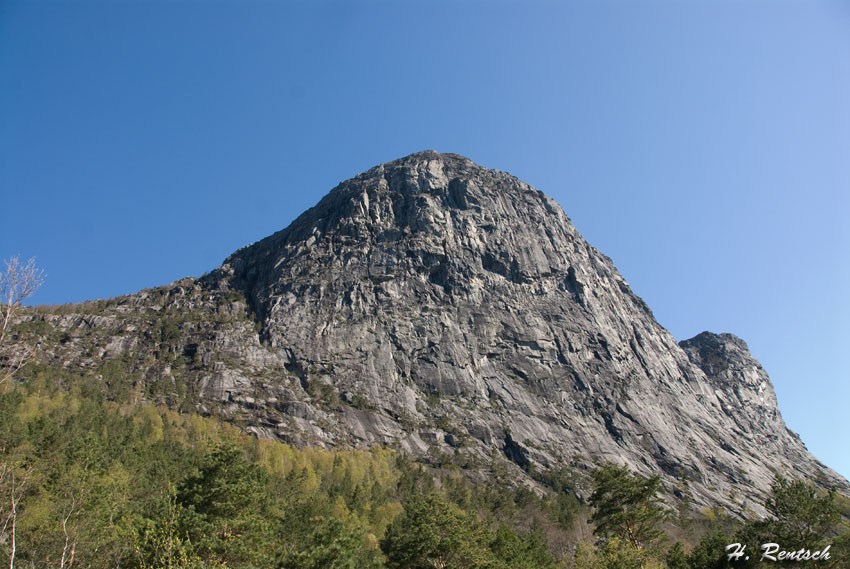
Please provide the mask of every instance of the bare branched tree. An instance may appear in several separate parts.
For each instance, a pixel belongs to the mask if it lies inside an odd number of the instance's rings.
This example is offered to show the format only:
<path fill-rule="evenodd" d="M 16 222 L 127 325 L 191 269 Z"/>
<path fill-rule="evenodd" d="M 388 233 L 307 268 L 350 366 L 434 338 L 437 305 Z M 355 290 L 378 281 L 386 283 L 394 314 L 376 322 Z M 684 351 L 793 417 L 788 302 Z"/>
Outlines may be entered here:
<path fill-rule="evenodd" d="M 4 460 L 0 465 L 0 542 L 9 555 L 9 568 L 14 569 L 17 543 L 16 539 L 17 521 L 20 502 L 26 490 L 28 480 L 24 476 L 23 480 L 17 474 L 15 468 Z"/>
<path fill-rule="evenodd" d="M 34 257 L 22 264 L 16 255 L 5 262 L 5 270 L 0 273 L 0 348 L 5 347 L 11 323 L 21 306 L 23 301 L 33 295 L 38 288 L 44 283 L 44 272 L 37 268 Z M 32 354 L 31 348 L 24 346 L 9 358 L 5 365 L 5 370 L 0 371 L 0 384 L 4 383 L 26 363 Z"/>

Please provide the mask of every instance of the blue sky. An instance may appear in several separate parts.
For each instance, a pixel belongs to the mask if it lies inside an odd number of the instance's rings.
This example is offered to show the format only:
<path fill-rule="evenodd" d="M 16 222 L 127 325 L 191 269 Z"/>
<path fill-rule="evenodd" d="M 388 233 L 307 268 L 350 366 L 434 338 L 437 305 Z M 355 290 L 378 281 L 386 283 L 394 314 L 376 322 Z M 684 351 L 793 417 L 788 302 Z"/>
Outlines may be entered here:
<path fill-rule="evenodd" d="M 821 460 L 850 478 L 849 318 L 850 228 L 850 3 L 809 0 L 515 2 L 402 2 L 0 1 L 0 258 L 35 256 L 49 277 L 33 301 L 52 304 L 115 296 L 213 270 L 230 252 L 280 229 L 339 182 L 375 165 L 425 148 L 463 154 L 486 166 L 508 171 L 556 198 L 591 244 L 605 252 L 678 340 L 706 330 L 732 332 L 744 338 L 772 377 L 786 422 Z"/>

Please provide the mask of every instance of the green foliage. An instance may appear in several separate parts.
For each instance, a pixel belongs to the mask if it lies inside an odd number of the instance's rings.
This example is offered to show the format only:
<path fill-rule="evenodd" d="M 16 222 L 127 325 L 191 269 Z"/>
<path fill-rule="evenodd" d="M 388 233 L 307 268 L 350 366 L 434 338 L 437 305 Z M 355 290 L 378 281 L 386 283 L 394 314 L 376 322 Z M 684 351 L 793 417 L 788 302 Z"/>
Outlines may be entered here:
<path fill-rule="evenodd" d="M 353 407 L 361 410 L 368 411 L 375 411 L 376 409 L 375 405 L 367 398 L 359 394 L 353 394 L 350 399 L 349 404 Z"/>
<path fill-rule="evenodd" d="M 52 336 L 55 331 L 54 326 L 45 320 L 33 320 L 18 323 L 11 327 L 11 335 L 15 341 L 30 341 Z M 58 338 L 52 338 L 50 339 L 58 340 Z"/>
<path fill-rule="evenodd" d="M 257 466 L 247 461 L 243 456 L 244 452 L 233 441 L 220 441 L 209 453 L 202 457 L 198 470 L 183 480 L 177 489 L 177 499 L 182 508 L 180 525 L 197 546 L 205 559 L 221 558 L 230 565 L 263 561 L 264 555 L 257 555 L 258 545 L 273 538 L 270 525 L 266 522 L 264 493 L 267 483 L 265 473 Z"/>
<path fill-rule="evenodd" d="M 770 531 L 785 543 L 802 546 L 811 546 L 820 542 L 833 531 L 840 518 L 833 490 L 820 494 L 812 485 L 799 480 L 791 481 L 777 475 L 772 486 L 772 493 L 764 505 L 773 518 Z"/>
<path fill-rule="evenodd" d="M 424 546 L 421 537 L 443 535 L 424 558 L 445 555 L 457 566 L 496 569 L 556 566 L 542 533 L 515 532 L 520 519 L 533 519 L 551 530 L 558 527 L 553 500 L 526 490 L 514 490 L 499 481 L 475 485 L 456 470 L 438 473 L 386 449 L 339 451 L 311 448 L 297 449 L 274 441 L 251 438 L 218 421 L 138 402 L 137 393 L 104 388 L 105 381 L 120 385 L 134 369 L 134 360 L 120 357 L 102 369 L 102 379 L 36 364 L 27 371 L 26 382 L 0 392 L 0 465 L 10 476 L 0 480 L 0 514 L 5 520 L 13 491 L 16 498 L 16 567 L 49 567 L 74 553 L 73 567 L 181 568 L 333 567 L 378 568 L 386 566 L 378 543 Z M 422 531 L 421 496 L 432 496 L 424 505 L 435 511 L 430 533 Z M 6 565 L 11 554 L 9 541 L 0 539 L 0 551 Z M 395 547 L 396 559 L 404 547 Z"/>
<path fill-rule="evenodd" d="M 169 486 L 164 496 L 162 516 L 156 521 L 146 520 L 137 539 L 135 549 L 139 569 L 202 569 L 226 566 L 217 560 L 209 559 L 204 560 L 195 552 L 195 548 L 186 533 L 180 531 L 178 524 L 183 512 L 181 506 L 177 500 L 174 486 Z"/>
<path fill-rule="evenodd" d="M 764 519 L 748 523 L 736 533 L 733 541 L 745 545 L 747 551 L 751 553 L 749 560 L 744 559 L 736 561 L 735 565 L 743 567 L 757 567 L 761 544 L 770 543 L 779 544 L 784 551 L 793 551 L 804 549 L 815 551 L 833 543 L 832 557 L 840 557 L 847 554 L 833 545 L 847 539 L 846 532 L 836 540 L 836 534 L 839 533 L 841 515 L 835 491 L 819 492 L 812 484 L 799 480 L 790 481 L 782 476 L 777 476 L 772 484 L 771 493 L 764 505 L 770 516 Z M 788 564 L 799 564 L 793 561 Z"/>
<path fill-rule="evenodd" d="M 688 555 L 686 554 L 682 542 L 677 542 L 666 552 L 665 561 L 668 569 L 689 569 Z"/>
<path fill-rule="evenodd" d="M 246 303 L 247 301 L 245 296 L 243 292 L 239 290 L 235 289 L 230 289 L 225 299 L 226 301 L 231 303 L 238 302 Z"/>
<path fill-rule="evenodd" d="M 669 569 L 723 569 L 729 567 L 725 547 L 730 543 L 730 539 L 722 530 L 705 535 L 689 554 L 685 553 L 681 543 L 677 543 L 667 552 L 666 562 Z"/>
<path fill-rule="evenodd" d="M 182 335 L 180 328 L 181 323 L 179 319 L 171 318 L 165 318 L 160 323 L 160 334 L 159 341 L 164 344 L 168 344 L 176 342 Z"/>
<path fill-rule="evenodd" d="M 617 536 L 632 546 L 640 548 L 656 545 L 664 535 L 657 527 L 666 517 L 666 513 L 662 505 L 662 501 L 657 495 L 660 489 L 660 477 L 656 475 L 647 480 L 631 474 L 627 468 L 614 465 L 609 463 L 591 473 L 594 484 L 594 491 L 589 500 L 595 510 L 591 519 L 596 525 L 594 533 L 605 537 Z"/>
<path fill-rule="evenodd" d="M 615 536 L 608 540 L 602 547 L 597 549 L 587 544 L 582 544 L 578 547 L 575 558 L 574 569 L 660 569 L 665 566 L 648 551 Z"/>
<path fill-rule="evenodd" d="M 256 506 L 262 481 L 262 473 L 258 467 L 247 462 L 243 456 L 243 451 L 230 441 L 221 441 L 203 457 L 198 470 L 187 477 L 180 485 L 178 496 L 182 506 L 209 520 L 221 520 L 236 517 Z"/>
<path fill-rule="evenodd" d="M 391 524 L 381 546 L 387 557 L 387 567 L 391 569 L 432 569 L 437 566 L 446 569 L 475 569 L 489 567 L 492 563 L 492 557 L 487 544 L 487 534 L 476 519 L 443 499 L 437 493 L 424 496 L 412 496 L 404 505 L 404 513 Z"/>
<path fill-rule="evenodd" d="M 553 516 L 557 521 L 558 525 L 563 529 L 567 530 L 571 528 L 575 522 L 582 507 L 573 494 L 565 492 L 559 492 L 549 508 Z"/>
<path fill-rule="evenodd" d="M 540 534 L 518 533 L 501 523 L 493 532 L 476 516 L 465 512 L 438 494 L 433 492 L 426 495 L 415 495 L 405 502 L 403 514 L 396 519 L 388 529 L 381 546 L 387 558 L 386 567 L 393 569 L 423 569 L 437 567 L 448 569 L 474 568 L 489 569 L 554 569 L 560 566 L 548 551 L 546 544 Z"/>
<path fill-rule="evenodd" d="M 290 553 L 282 563 L 281 569 L 377 569 L 382 566 L 380 553 L 374 545 L 370 546 L 361 527 L 348 525 L 334 517 L 328 520 L 318 517 L 313 520 L 317 526 L 310 535 L 305 547 Z"/>
<path fill-rule="evenodd" d="M 427 392 L 426 399 L 426 403 L 430 408 L 434 408 L 440 406 L 441 398 L 440 393 L 435 391 Z"/>
<path fill-rule="evenodd" d="M 341 404 L 336 389 L 332 385 L 319 381 L 311 381 L 308 385 L 307 390 L 308 394 L 312 397 L 314 401 L 326 407 L 331 407 Z"/>
<path fill-rule="evenodd" d="M 726 531 L 718 530 L 706 534 L 688 555 L 678 543 L 667 552 L 666 560 L 668 569 L 703 569 L 748 568 L 774 566 L 801 566 L 806 564 L 795 560 L 786 563 L 769 561 L 760 562 L 761 544 L 770 543 L 780 544 L 782 550 L 791 551 L 802 549 L 817 551 L 831 543 L 832 564 L 825 563 L 818 565 L 825 567 L 844 567 L 848 559 L 840 558 L 845 554 L 841 544 L 850 540 L 850 534 L 846 533 L 836 536 L 840 529 L 840 514 L 835 492 L 818 492 L 812 485 L 802 481 L 790 481 L 782 477 L 777 477 L 772 485 L 771 494 L 764 504 L 770 516 L 762 520 L 751 521 L 736 531 L 731 538 Z M 741 558 L 729 561 L 725 547 L 733 543 L 745 545 Z"/>
<path fill-rule="evenodd" d="M 34 361 L 20 372 L 21 381 L 0 391 L 0 524 L 11 519 L 11 499 L 15 499 L 16 563 L 17 567 L 47 567 L 69 565 L 98 569 L 110 567 L 194 569 L 204 567 L 303 569 L 322 567 L 352 569 L 406 568 L 553 569 L 571 561 L 573 546 L 585 536 L 590 510 L 575 497 L 587 480 L 573 468 L 533 473 L 546 492 L 513 486 L 514 474 L 497 463 L 476 465 L 490 470 L 490 482 L 472 483 L 456 457 L 445 456 L 444 468 L 419 464 L 388 449 L 351 450 L 299 449 L 273 441 L 248 437 L 226 423 L 140 402 L 149 386 L 141 370 L 151 369 L 150 355 L 126 353 L 107 362 L 92 356 L 91 369 L 57 369 Z M 817 491 L 803 482 L 777 479 L 767 506 L 770 519 L 749 523 L 735 535 L 729 516 L 715 509 L 689 521 L 683 512 L 677 521 L 688 526 L 687 542 L 672 546 L 662 561 L 658 546 L 664 511 L 658 498 L 659 478 L 644 480 L 610 464 L 592 473 L 595 532 L 607 538 L 598 546 L 580 545 L 573 560 L 578 569 L 636 568 L 715 569 L 727 566 L 724 548 L 730 542 L 746 543 L 750 554 L 766 541 L 811 548 L 831 543 L 837 568 L 850 535 L 842 531 L 841 512 L 850 511 L 850 503 L 833 493 Z M 0 531 L 0 561 L 9 566 L 11 550 L 8 526 L 5 534 Z M 317 383 L 315 395 L 334 401 L 335 390 Z M 743 560 L 735 567 L 756 566 Z"/>
<path fill-rule="evenodd" d="M 549 552 L 542 536 L 538 534 L 520 534 L 501 524 L 492 536 L 489 545 L 495 559 L 494 567 L 503 567 L 507 569 L 555 569 L 560 566 L 556 560 Z"/>

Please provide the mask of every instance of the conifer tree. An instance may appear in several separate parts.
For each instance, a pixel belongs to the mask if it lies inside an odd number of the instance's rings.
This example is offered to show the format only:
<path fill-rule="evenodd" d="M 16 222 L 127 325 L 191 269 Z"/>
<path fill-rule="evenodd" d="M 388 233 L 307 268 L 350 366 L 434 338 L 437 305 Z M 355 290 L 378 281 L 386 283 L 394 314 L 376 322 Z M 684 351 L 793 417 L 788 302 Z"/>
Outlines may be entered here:
<path fill-rule="evenodd" d="M 659 475 L 644 479 L 631 473 L 628 469 L 610 463 L 592 472 L 594 491 L 589 500 L 595 510 L 590 521 L 596 524 L 594 534 L 606 537 L 617 536 L 629 544 L 637 548 L 647 548 L 656 545 L 664 535 L 657 527 L 666 517 L 666 512 L 662 506 L 663 501 L 658 495 L 661 485 Z"/>
<path fill-rule="evenodd" d="M 477 521 L 436 494 L 425 496 L 415 495 L 404 504 L 404 512 L 389 527 L 381 546 L 387 558 L 387 567 L 391 569 L 483 569 L 491 566 L 492 556 L 487 546 L 487 534 Z"/>

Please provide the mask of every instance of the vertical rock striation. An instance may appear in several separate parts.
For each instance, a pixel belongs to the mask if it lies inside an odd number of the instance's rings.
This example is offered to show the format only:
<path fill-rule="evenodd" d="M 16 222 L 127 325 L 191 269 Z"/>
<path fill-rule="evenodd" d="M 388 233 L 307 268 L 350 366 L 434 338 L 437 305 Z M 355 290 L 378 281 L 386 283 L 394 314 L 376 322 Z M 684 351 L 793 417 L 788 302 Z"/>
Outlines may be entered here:
<path fill-rule="evenodd" d="M 756 509 L 775 472 L 786 471 L 825 483 L 847 484 L 818 462 L 783 424 L 768 377 L 734 336 L 703 334 L 678 346 L 607 258 L 583 239 L 555 201 L 506 173 L 483 168 L 460 156 L 424 151 L 377 167 L 343 183 L 284 230 L 233 254 L 211 277 L 243 291 L 263 325 L 262 338 L 296 375 L 306 393 L 336 393 L 345 401 L 362 401 L 361 411 L 328 414 L 323 432 L 332 444 L 399 444 L 410 452 L 422 454 L 466 440 L 465 452 L 487 454 L 494 446 L 522 467 L 548 468 L 562 462 L 590 464 L 608 459 L 647 474 L 663 471 L 668 491 L 688 491 L 699 504 L 726 503 L 741 510 Z M 309 390 L 316 381 L 327 387 Z"/>
<path fill-rule="evenodd" d="M 481 167 L 458 155 L 421 152 L 374 168 L 338 186 L 284 230 L 240 250 L 209 275 L 124 297 L 29 317 L 28 329 L 39 334 L 44 357 L 58 366 L 85 368 L 116 390 L 113 361 L 133 377 L 132 392 L 235 421 L 256 434 L 296 443 L 330 446 L 389 445 L 419 456 L 458 456 L 484 466 L 496 458 L 531 473 L 566 464 L 583 468 L 611 460 L 647 475 L 662 473 L 666 492 L 705 506 L 722 504 L 739 513 L 758 512 L 775 472 L 849 490 L 846 481 L 817 461 L 783 423 L 769 378 L 738 337 L 705 333 L 678 345 L 606 257 L 584 240 L 556 202 L 511 175 Z"/>

